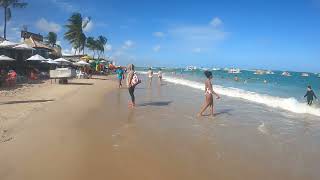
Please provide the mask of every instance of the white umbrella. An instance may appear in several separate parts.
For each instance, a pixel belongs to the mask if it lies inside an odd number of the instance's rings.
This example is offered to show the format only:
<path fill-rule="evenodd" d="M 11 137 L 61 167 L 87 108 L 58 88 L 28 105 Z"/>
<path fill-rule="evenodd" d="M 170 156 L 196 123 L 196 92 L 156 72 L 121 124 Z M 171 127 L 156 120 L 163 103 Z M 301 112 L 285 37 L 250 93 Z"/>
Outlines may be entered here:
<path fill-rule="evenodd" d="M 59 59 L 55 59 L 54 61 L 60 63 L 71 63 L 71 62 L 63 58 L 57 58 Z"/>
<path fill-rule="evenodd" d="M 84 66 L 88 65 L 90 64 L 84 61 L 78 61 L 80 62 L 76 62 L 75 65 Z"/>
<path fill-rule="evenodd" d="M 18 45 L 18 43 L 16 43 L 9 41 L 6 40 L 0 43 L 0 47 L 12 47 Z"/>
<path fill-rule="evenodd" d="M 51 59 L 47 61 L 46 62 L 46 63 L 53 64 L 60 64 L 58 62 L 54 61 Z"/>
<path fill-rule="evenodd" d="M 33 56 L 31 56 L 31 57 L 26 60 L 28 61 L 45 61 L 47 60 L 43 57 L 37 54 Z"/>
<path fill-rule="evenodd" d="M 0 61 L 15 61 L 15 59 L 9 57 L 4 55 L 1 55 L 0 57 Z"/>
<path fill-rule="evenodd" d="M 23 43 L 23 44 L 18 45 L 13 47 L 14 49 L 25 50 L 35 50 L 35 49 L 26 44 Z"/>

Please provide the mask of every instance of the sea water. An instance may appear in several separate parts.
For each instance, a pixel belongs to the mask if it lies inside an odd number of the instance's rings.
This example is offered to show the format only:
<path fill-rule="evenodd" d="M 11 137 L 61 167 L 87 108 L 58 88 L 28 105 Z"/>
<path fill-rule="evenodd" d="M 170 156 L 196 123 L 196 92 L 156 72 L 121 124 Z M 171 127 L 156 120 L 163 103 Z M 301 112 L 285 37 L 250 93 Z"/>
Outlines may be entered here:
<path fill-rule="evenodd" d="M 213 77 L 214 90 L 221 95 L 238 98 L 255 103 L 262 104 L 272 108 L 284 110 L 295 113 L 304 114 L 308 114 L 316 116 L 320 116 L 320 107 L 319 102 L 315 101 L 313 106 L 308 106 L 304 97 L 308 85 L 312 86 L 315 93 L 320 95 L 320 79 L 317 74 L 309 73 L 309 77 L 304 77 L 298 72 L 290 72 L 291 76 L 282 76 L 282 71 L 274 71 L 274 74 L 268 74 L 258 75 L 253 72 L 255 71 L 247 70 L 241 70 L 241 73 L 237 74 L 231 74 L 224 70 L 212 70 L 214 78 Z M 199 69 L 190 71 L 179 69 L 169 69 L 163 70 L 164 74 L 164 80 L 169 82 L 204 91 L 204 80 L 205 82 L 204 70 Z M 146 73 L 146 68 L 139 68 L 139 72 Z M 233 80 L 237 75 L 238 81 Z"/>

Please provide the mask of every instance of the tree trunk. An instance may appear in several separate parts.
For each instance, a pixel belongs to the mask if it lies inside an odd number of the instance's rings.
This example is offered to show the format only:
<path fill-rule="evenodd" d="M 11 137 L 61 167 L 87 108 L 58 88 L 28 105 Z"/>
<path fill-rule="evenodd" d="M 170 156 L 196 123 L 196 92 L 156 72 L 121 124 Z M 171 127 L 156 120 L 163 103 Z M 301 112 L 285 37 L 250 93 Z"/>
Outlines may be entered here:
<path fill-rule="evenodd" d="M 4 38 L 6 41 L 6 33 L 7 19 L 7 7 L 5 7 L 4 10 L 4 32 L 3 30 L 4 34 Z"/>

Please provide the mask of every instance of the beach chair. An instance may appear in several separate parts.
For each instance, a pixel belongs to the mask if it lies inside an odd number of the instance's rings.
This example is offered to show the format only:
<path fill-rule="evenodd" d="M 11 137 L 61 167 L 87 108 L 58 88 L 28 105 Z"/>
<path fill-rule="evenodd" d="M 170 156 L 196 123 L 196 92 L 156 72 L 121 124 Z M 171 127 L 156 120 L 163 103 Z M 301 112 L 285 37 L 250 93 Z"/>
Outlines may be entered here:
<path fill-rule="evenodd" d="M 79 79 L 85 78 L 83 77 L 85 76 L 84 72 L 80 71 L 76 71 L 77 77 Z"/>

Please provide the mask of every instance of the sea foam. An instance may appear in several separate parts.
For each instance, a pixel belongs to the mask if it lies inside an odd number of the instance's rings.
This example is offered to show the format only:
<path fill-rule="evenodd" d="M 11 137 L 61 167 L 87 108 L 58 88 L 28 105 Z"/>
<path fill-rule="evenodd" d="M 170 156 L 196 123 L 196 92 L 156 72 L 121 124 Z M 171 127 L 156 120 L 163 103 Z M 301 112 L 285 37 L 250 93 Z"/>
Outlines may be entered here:
<path fill-rule="evenodd" d="M 299 101 L 292 97 L 293 98 L 284 98 L 273 96 L 272 96 L 265 94 L 260 94 L 255 92 L 247 91 L 237 88 L 218 86 L 220 85 L 214 85 L 214 90 L 219 94 L 231 97 L 238 98 L 239 98 L 256 103 L 262 104 L 273 108 L 276 108 L 288 111 L 295 113 L 304 114 L 308 114 L 318 116 L 320 116 L 320 109 L 315 107 L 311 107 L 304 103 L 299 102 Z M 164 80 L 168 82 L 181 85 L 190 87 L 195 89 L 204 90 L 204 83 L 201 83 L 181 78 L 174 77 L 168 76 L 164 76 Z"/>

